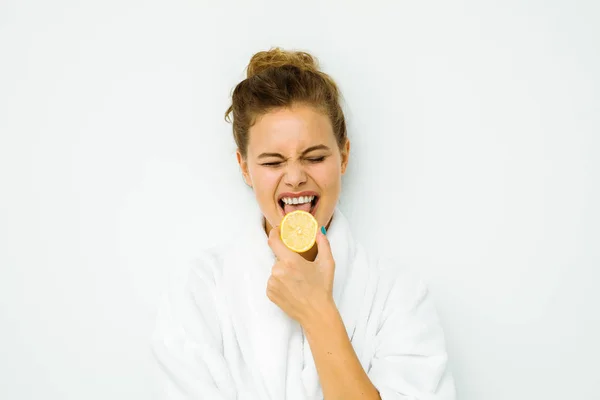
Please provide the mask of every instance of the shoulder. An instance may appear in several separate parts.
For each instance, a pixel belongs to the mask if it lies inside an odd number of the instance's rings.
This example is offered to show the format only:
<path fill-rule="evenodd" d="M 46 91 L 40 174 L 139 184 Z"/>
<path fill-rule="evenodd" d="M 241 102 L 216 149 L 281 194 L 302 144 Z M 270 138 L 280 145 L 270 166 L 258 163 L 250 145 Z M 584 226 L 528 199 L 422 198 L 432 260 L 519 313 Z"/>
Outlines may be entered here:
<path fill-rule="evenodd" d="M 403 312 L 410 312 L 415 307 L 422 302 L 428 293 L 428 286 L 425 280 L 419 272 L 414 268 L 393 258 L 385 257 L 374 257 L 378 279 L 377 280 L 377 293 L 385 298 L 384 310 L 391 310 Z"/>
<path fill-rule="evenodd" d="M 176 326 L 191 326 L 200 318 L 215 320 L 214 313 L 217 301 L 218 284 L 219 280 L 223 254 L 221 245 L 202 249 L 190 257 L 174 271 L 160 299 L 158 308 L 157 323 L 161 330 L 175 329 Z"/>
<path fill-rule="evenodd" d="M 197 279 L 209 284 L 215 284 L 221 274 L 226 245 L 224 244 L 219 244 L 201 250 L 195 255 L 191 259 L 188 266 L 188 280 L 193 280 Z"/>
<path fill-rule="evenodd" d="M 167 282 L 162 294 L 161 299 L 162 307 L 170 306 L 188 301 L 190 297 L 194 298 L 201 294 L 207 296 L 212 296 L 216 290 L 221 275 L 224 253 L 224 245 L 220 244 L 198 250 L 179 261 L 171 271 Z"/>
<path fill-rule="evenodd" d="M 196 251 L 188 260 L 188 271 L 190 275 L 188 278 L 193 277 L 200 279 L 207 282 L 218 283 L 223 273 L 224 267 L 227 263 L 231 261 L 232 256 L 243 254 L 241 255 L 251 254 L 251 250 L 248 250 L 244 240 L 238 240 L 242 236 L 238 231 L 234 231 L 229 237 L 209 246 L 204 247 Z"/>

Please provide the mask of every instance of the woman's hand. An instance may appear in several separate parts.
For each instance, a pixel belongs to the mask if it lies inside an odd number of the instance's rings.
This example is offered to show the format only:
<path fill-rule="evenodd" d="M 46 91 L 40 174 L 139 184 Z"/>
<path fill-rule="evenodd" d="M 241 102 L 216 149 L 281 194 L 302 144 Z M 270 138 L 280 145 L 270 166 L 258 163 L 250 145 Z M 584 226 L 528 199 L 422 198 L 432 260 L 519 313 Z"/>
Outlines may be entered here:
<path fill-rule="evenodd" d="M 276 262 L 272 268 L 271 275 L 267 283 L 267 295 L 270 300 L 277 305 L 289 316 L 303 325 L 312 317 L 318 314 L 324 306 L 333 304 L 333 287 L 335 264 L 328 239 L 322 232 L 318 231 L 316 240 L 318 253 L 314 262 L 307 261 L 299 254 L 287 248 L 280 238 L 280 226 L 271 229 L 269 234 L 268 243 L 277 258 Z"/>

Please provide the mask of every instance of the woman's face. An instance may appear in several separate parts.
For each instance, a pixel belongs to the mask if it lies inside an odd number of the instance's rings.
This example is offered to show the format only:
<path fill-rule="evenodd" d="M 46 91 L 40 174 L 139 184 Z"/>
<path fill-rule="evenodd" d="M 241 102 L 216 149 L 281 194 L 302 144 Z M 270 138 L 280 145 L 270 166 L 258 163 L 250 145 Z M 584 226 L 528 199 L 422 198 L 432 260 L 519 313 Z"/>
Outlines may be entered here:
<path fill-rule="evenodd" d="M 295 209 L 304 209 L 312 213 L 320 225 L 328 227 L 341 191 L 341 177 L 345 172 L 348 160 L 350 146 L 349 140 L 340 152 L 328 117 L 308 105 L 295 105 L 291 108 L 284 108 L 273 111 L 258 118 L 254 126 L 250 127 L 247 157 L 245 161 L 237 150 L 237 157 L 246 183 L 253 188 L 257 202 L 266 220 L 266 229 L 267 235 L 272 226 L 279 225 L 285 214 Z M 288 203 L 290 198 L 298 197 L 301 193 L 315 196 L 311 203 L 303 205 L 285 205 L 282 196 Z"/>

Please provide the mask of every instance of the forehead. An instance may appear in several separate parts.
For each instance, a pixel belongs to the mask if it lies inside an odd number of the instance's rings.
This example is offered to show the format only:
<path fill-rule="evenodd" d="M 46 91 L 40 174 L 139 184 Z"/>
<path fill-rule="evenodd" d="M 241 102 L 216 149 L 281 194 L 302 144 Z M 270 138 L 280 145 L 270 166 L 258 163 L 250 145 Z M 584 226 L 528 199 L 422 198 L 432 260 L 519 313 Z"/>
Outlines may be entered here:
<path fill-rule="evenodd" d="M 303 105 L 289 108 L 278 109 L 259 117 L 254 125 L 250 128 L 248 149 L 249 153 L 257 153 L 267 150 L 293 153 L 311 145 L 324 144 L 332 146 L 335 140 L 330 120 L 327 116 L 312 107 Z"/>

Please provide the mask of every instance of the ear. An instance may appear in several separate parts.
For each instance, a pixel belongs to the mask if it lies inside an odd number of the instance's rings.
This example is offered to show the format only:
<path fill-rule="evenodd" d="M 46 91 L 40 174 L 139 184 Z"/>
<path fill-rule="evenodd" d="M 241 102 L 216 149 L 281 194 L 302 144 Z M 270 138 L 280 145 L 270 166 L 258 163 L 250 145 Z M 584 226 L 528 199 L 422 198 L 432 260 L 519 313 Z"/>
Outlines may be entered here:
<path fill-rule="evenodd" d="M 252 181 L 250 176 L 246 159 L 245 160 L 238 148 L 236 151 L 236 158 L 243 176 L 244 180 L 248 186 L 252 187 Z"/>
<path fill-rule="evenodd" d="M 344 174 L 346 170 L 349 159 L 350 147 L 350 143 L 349 139 L 347 139 L 345 145 L 342 150 L 341 153 L 342 164 L 341 167 L 341 174 Z"/>

